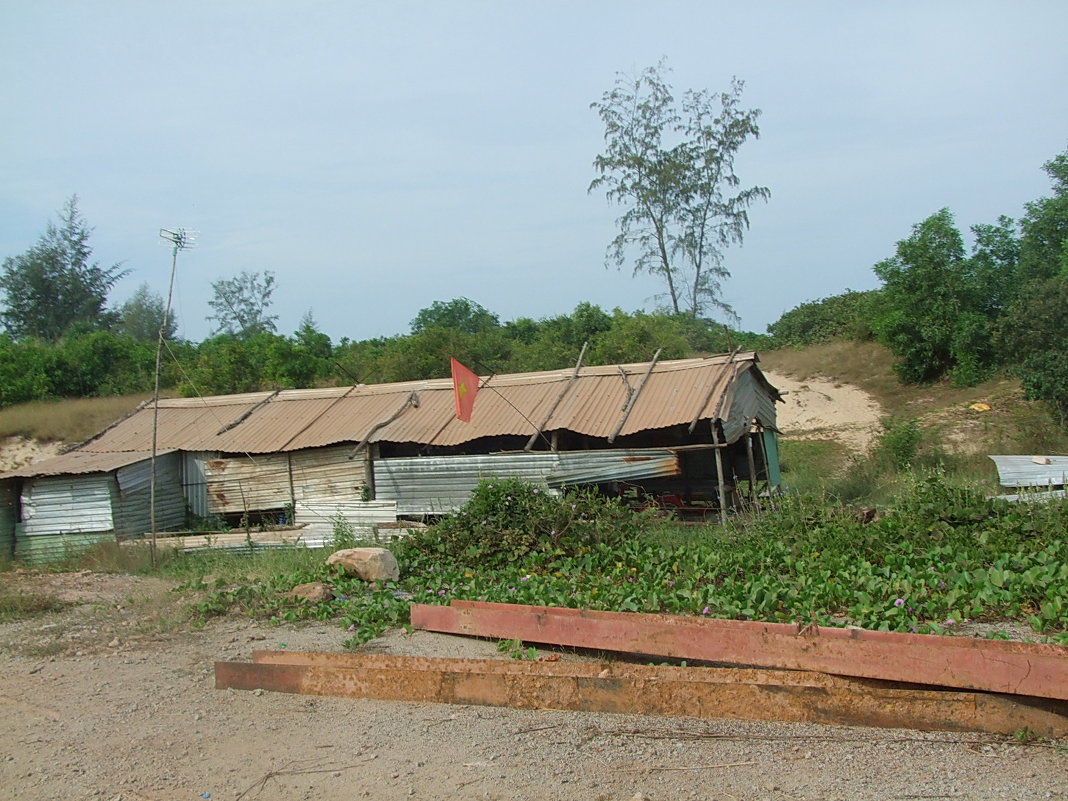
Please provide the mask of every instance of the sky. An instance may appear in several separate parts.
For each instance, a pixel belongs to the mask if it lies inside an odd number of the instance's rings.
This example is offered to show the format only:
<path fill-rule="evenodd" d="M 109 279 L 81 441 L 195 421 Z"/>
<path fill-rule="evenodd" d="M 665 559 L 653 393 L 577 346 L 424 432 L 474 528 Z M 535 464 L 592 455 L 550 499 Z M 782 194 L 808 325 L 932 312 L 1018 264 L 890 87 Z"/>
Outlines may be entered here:
<path fill-rule="evenodd" d="M 604 265 L 621 209 L 588 190 L 605 130 L 591 105 L 623 74 L 633 75 L 665 58 L 676 95 L 687 89 L 728 90 L 733 76 L 745 81 L 742 106 L 761 109 L 761 137 L 743 145 L 735 168 L 744 186 L 768 186 L 771 200 L 753 207 L 744 245 L 726 251 L 723 296 L 741 318 L 736 328 L 759 332 L 799 303 L 879 285 L 872 270 L 921 219 L 949 206 L 961 228 L 1022 214 L 1024 204 L 1051 192 L 1042 164 L 1068 147 L 1068 4 L 1060 0 L 902 2 L 569 2 L 192 0 L 188 2 L 0 0 L 0 259 L 30 249 L 72 193 L 90 227 L 95 260 L 130 270 L 110 296 L 118 306 L 143 283 L 166 298 L 173 253 L 158 239 L 161 227 L 198 230 L 197 248 L 179 253 L 173 305 L 181 336 L 198 341 L 210 335 L 211 284 L 246 271 L 274 273 L 279 333 L 293 333 L 307 313 L 336 342 L 407 333 L 413 316 L 434 302 L 467 296 L 506 320 L 566 315 L 583 301 L 630 312 L 657 308 L 658 280 Z"/>

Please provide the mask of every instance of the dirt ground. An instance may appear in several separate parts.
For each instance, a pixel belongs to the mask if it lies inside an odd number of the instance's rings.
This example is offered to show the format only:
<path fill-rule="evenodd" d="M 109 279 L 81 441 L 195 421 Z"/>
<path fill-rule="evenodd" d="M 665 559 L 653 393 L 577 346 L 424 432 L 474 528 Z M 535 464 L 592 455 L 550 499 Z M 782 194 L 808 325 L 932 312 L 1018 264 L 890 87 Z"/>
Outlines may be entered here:
<path fill-rule="evenodd" d="M 181 623 L 183 599 L 163 580 L 119 575 L 6 573 L 0 581 L 55 593 L 76 604 L 63 611 L 0 626 L 0 784 L 9 798 L 38 800 L 181 801 L 188 799 L 526 799 L 530 801 L 617 801 L 684 799 L 1063 799 L 1068 797 L 1068 751 L 1063 743 L 1020 744 L 1013 738 L 981 735 L 422 704 L 214 689 L 213 662 L 249 659 L 253 648 L 340 651 L 347 633 L 332 625 L 274 626 L 225 618 L 196 631 Z M 398 630 L 364 647 L 386 653 L 500 658 L 493 642 Z"/>
<path fill-rule="evenodd" d="M 855 386 L 834 381 L 815 379 L 798 380 L 773 372 L 764 372 L 769 382 L 783 394 L 783 405 L 777 405 L 777 422 L 785 437 L 791 439 L 835 439 L 857 452 L 864 451 L 870 443 L 884 414 L 880 405 L 867 393 Z"/>

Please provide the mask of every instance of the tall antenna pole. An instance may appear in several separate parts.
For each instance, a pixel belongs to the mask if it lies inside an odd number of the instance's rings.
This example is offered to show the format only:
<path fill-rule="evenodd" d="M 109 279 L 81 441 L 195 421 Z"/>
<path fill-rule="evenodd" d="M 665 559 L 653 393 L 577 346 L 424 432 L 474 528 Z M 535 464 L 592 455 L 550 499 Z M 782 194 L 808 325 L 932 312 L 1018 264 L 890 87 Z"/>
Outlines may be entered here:
<path fill-rule="evenodd" d="M 150 467 L 150 490 L 151 566 L 154 571 L 157 565 L 157 544 L 156 495 L 156 471 L 161 359 L 163 347 L 167 331 L 173 294 L 173 288 L 176 272 L 176 263 L 178 251 L 191 248 L 195 245 L 196 232 L 181 228 L 174 229 L 160 229 L 160 238 L 172 245 L 172 263 L 167 300 L 158 335 L 154 377 L 152 441 Z"/>

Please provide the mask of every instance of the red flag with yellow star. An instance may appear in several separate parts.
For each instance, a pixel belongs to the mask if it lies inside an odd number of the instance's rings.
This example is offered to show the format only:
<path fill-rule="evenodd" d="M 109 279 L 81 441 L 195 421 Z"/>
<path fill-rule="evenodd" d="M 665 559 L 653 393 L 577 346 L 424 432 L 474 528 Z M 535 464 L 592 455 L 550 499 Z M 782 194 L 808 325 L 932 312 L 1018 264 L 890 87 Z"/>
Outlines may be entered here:
<path fill-rule="evenodd" d="M 479 386 L 479 376 L 454 358 L 451 358 L 451 369 L 454 388 L 456 418 L 464 422 L 471 422 L 473 407 Z"/>

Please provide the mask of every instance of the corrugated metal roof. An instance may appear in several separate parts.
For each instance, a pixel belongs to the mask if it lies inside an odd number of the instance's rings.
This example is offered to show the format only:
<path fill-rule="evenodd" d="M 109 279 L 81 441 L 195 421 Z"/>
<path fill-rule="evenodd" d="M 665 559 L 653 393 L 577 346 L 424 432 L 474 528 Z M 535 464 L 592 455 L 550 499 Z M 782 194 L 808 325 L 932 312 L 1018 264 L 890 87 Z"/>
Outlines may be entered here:
<path fill-rule="evenodd" d="M 157 442 L 161 450 L 259 454 L 293 451 L 345 443 L 396 442 L 457 446 L 484 437 L 508 435 L 530 436 L 552 410 L 543 431 L 564 430 L 606 440 L 618 429 L 619 436 L 729 416 L 733 418 L 766 414 L 780 396 L 759 371 L 755 352 L 742 353 L 650 363 L 584 367 L 572 381 L 573 369 L 484 377 L 470 424 L 455 419 L 451 378 L 380 385 L 279 391 L 190 399 L 166 399 L 159 402 Z M 151 447 L 153 409 L 148 404 L 79 448 L 78 454 L 144 451 Z M 743 374 L 759 391 L 759 405 L 750 392 L 742 393 L 745 409 L 733 409 L 730 390 Z M 42 474 L 32 468 L 18 475 Z M 776 421 L 762 419 L 764 426 L 773 427 Z M 631 410 L 624 412 L 635 392 Z"/>
<path fill-rule="evenodd" d="M 1068 484 L 1068 457 L 1062 456 L 996 455 L 988 456 L 995 462 L 999 475 L 999 483 L 1007 487 L 1048 487 Z"/>
<path fill-rule="evenodd" d="M 0 479 L 15 477 L 26 477 L 72 475 L 78 475 L 109 472 L 151 458 L 151 451 L 99 452 L 91 452 L 79 450 L 60 455 L 37 463 L 30 464 L 0 475 Z M 158 451 L 158 456 L 172 451 Z"/>

